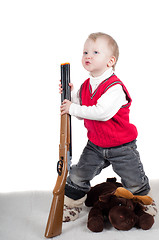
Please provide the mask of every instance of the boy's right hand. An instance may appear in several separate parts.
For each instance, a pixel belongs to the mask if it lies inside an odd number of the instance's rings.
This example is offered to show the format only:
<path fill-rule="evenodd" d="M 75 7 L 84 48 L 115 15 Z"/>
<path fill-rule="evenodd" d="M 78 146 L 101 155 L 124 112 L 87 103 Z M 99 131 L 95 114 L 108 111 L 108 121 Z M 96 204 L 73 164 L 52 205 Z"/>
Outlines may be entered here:
<path fill-rule="evenodd" d="M 62 87 L 61 80 L 60 81 L 59 88 L 59 92 L 61 95 L 63 90 Z M 74 87 L 72 83 L 69 83 L 69 85 L 71 89 L 72 92 L 74 88 Z"/>

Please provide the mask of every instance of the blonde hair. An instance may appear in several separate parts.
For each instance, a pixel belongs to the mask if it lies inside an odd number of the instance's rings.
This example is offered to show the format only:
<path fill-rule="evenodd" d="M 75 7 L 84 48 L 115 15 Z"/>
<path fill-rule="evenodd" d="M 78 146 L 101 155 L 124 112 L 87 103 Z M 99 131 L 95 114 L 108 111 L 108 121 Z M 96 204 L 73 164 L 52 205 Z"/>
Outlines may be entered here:
<path fill-rule="evenodd" d="M 109 35 L 101 32 L 96 32 L 98 33 L 91 33 L 88 37 L 88 38 L 94 40 L 92 41 L 96 41 L 96 39 L 100 37 L 104 37 L 107 41 L 110 48 L 112 52 L 112 54 L 116 59 L 116 61 L 114 65 L 113 64 L 113 68 L 115 71 L 115 66 L 118 60 L 119 56 L 119 49 L 118 45 L 114 39 Z"/>

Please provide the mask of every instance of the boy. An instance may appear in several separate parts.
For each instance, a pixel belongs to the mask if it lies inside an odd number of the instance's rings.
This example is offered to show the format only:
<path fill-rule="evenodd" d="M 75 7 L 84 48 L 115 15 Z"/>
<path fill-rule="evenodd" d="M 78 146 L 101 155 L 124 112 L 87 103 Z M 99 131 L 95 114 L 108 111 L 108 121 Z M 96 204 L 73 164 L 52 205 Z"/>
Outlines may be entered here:
<path fill-rule="evenodd" d="M 149 181 L 144 171 L 136 145 L 137 131 L 136 127 L 129 122 L 129 109 L 132 100 L 125 86 L 117 77 L 114 73 L 119 54 L 118 46 L 115 40 L 109 35 L 102 33 L 94 33 L 89 35 L 89 36 L 85 43 L 82 60 L 83 67 L 90 73 L 90 77 L 83 83 L 78 93 L 73 95 L 72 102 L 65 100 L 61 106 L 61 114 L 68 113 L 73 116 L 84 119 L 84 124 L 87 129 L 88 142 L 83 152 L 77 165 L 72 165 L 70 170 L 65 189 L 65 201 L 63 221 L 68 221 L 76 219 L 86 198 L 86 194 L 90 189 L 90 182 L 96 175 L 100 173 L 103 168 L 107 167 L 111 164 L 114 171 L 121 177 L 121 181 L 125 188 L 126 188 L 134 194 L 141 195 L 145 195 L 150 191 Z M 72 91 L 74 86 L 70 84 Z M 60 84 L 60 93 L 62 90 Z"/>

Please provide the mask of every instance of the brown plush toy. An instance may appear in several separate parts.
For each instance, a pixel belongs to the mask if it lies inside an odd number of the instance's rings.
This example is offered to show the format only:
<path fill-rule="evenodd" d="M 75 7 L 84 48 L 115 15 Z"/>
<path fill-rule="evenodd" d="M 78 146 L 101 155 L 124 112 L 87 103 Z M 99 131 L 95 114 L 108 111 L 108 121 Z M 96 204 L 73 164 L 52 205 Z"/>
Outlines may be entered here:
<path fill-rule="evenodd" d="M 152 199 L 148 196 L 135 196 L 129 191 L 122 187 L 121 183 L 116 182 L 116 178 L 106 179 L 108 181 L 97 185 L 90 190 L 87 195 L 87 199 L 86 200 L 85 205 L 92 208 L 89 213 L 88 218 L 87 226 L 91 231 L 95 232 L 99 232 L 103 231 L 105 220 L 109 220 L 113 227 L 119 230 L 130 230 L 133 226 L 147 230 L 151 228 L 154 222 L 154 218 L 149 214 L 144 212 L 143 204 L 148 205 L 152 203 Z"/>

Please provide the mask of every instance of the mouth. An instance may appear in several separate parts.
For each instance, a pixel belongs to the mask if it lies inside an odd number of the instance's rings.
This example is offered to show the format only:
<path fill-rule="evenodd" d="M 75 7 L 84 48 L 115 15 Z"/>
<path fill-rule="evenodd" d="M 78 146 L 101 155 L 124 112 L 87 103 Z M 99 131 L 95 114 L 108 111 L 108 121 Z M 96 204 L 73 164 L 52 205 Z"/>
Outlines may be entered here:
<path fill-rule="evenodd" d="M 89 65 L 92 64 L 88 61 L 85 61 L 86 66 L 87 65 Z"/>

